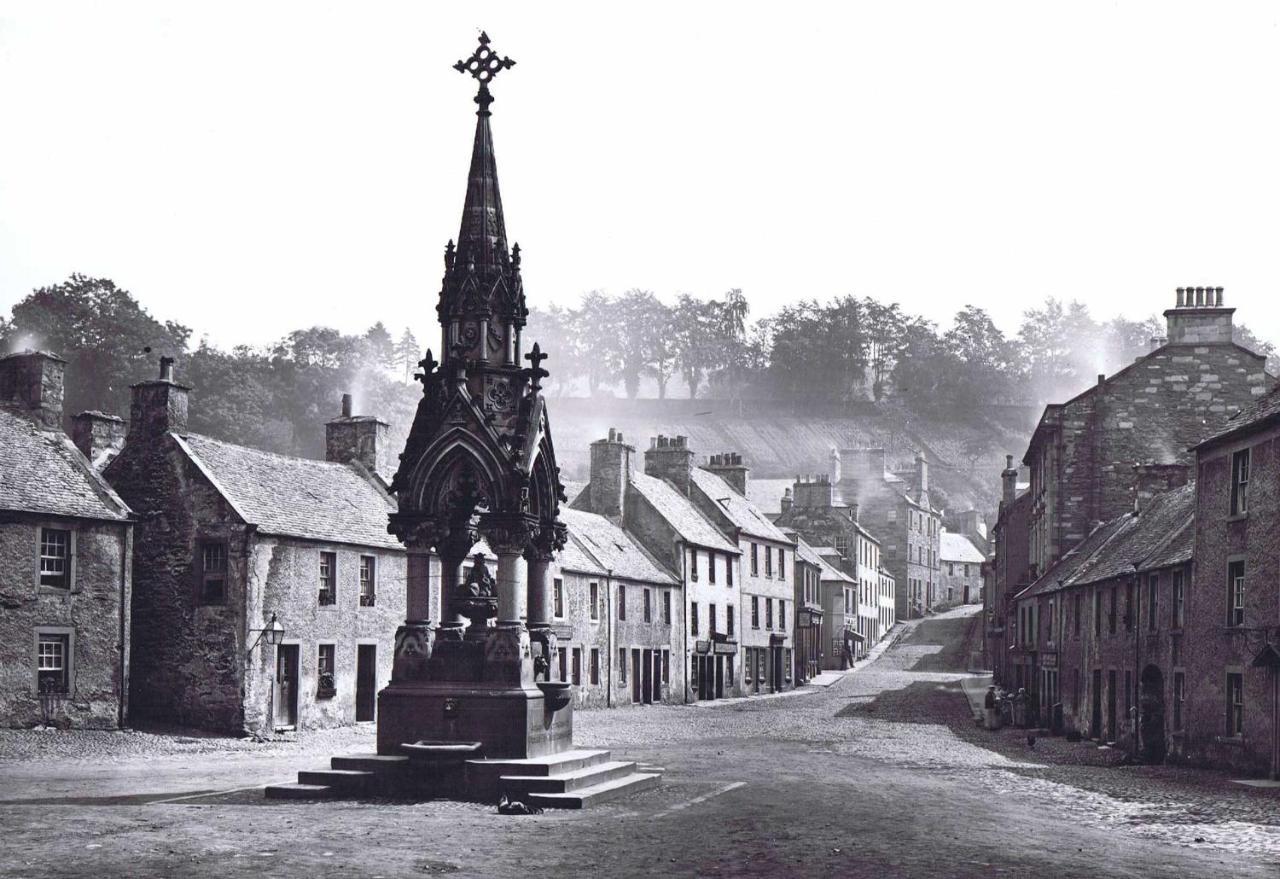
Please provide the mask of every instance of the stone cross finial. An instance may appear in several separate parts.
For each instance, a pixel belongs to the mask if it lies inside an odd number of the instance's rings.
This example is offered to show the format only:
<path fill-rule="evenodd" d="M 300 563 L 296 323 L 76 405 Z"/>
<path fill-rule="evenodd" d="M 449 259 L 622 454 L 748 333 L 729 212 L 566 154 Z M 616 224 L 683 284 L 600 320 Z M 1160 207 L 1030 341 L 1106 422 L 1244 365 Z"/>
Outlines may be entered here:
<path fill-rule="evenodd" d="M 549 376 L 549 372 L 541 367 L 541 363 L 549 357 L 542 352 L 539 343 L 535 342 L 530 353 L 526 354 L 525 359 L 531 362 L 531 366 L 526 372 L 531 381 L 531 390 L 535 393 L 541 390 L 540 380 Z"/>
<path fill-rule="evenodd" d="M 426 352 L 425 357 L 416 364 L 424 371 L 413 376 L 418 380 L 424 381 L 432 375 L 439 364 L 434 358 L 431 350 L 429 348 Z"/>
<path fill-rule="evenodd" d="M 508 57 L 500 57 L 489 48 L 490 39 L 483 30 L 479 36 L 479 45 L 470 58 L 456 62 L 453 67 L 460 72 L 468 74 L 480 82 L 483 88 L 502 70 L 512 68 L 516 62 Z"/>

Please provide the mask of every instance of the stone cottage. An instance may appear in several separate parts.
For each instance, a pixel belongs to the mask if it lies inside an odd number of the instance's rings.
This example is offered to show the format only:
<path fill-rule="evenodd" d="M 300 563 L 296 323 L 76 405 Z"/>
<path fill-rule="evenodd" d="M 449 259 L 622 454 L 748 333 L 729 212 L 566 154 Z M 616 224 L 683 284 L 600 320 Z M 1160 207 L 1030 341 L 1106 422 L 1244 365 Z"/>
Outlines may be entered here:
<path fill-rule="evenodd" d="M 940 536 L 939 548 L 940 560 L 940 577 L 939 600 L 947 604 L 964 604 L 980 602 L 982 598 L 982 578 L 981 567 L 985 559 L 982 552 L 967 535 L 949 531 L 944 528 Z"/>
<path fill-rule="evenodd" d="M 0 724 L 23 727 L 45 724 L 116 729 L 128 721 L 131 560 L 134 527 L 129 509 L 62 430 L 64 360 L 46 352 L 24 352 L 0 358 Z"/>
<path fill-rule="evenodd" d="M 386 425 L 372 418 L 353 417 L 347 400 L 342 415 L 328 426 L 327 462 L 277 455 L 188 432 L 188 388 L 173 380 L 172 361 L 165 358 L 158 379 L 134 384 L 128 434 L 123 448 L 103 471 L 109 483 L 134 506 L 139 520 L 134 546 L 134 569 L 131 710 L 139 717 L 230 732 L 338 726 L 375 719 L 377 690 L 390 679 L 393 634 L 405 618 L 405 553 L 387 530 L 387 515 L 395 509 L 382 481 Z M 284 628 L 281 643 L 264 633 L 274 622 Z"/>

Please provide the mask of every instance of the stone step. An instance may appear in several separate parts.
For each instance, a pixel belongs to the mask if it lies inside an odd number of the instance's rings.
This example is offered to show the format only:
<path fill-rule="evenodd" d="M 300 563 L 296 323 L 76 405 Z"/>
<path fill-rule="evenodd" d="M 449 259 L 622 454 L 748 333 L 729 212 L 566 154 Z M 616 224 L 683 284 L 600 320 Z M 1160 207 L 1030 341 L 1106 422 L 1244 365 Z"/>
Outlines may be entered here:
<path fill-rule="evenodd" d="M 654 788 L 660 784 L 661 776 L 657 774 L 634 773 L 595 785 L 564 793 L 530 793 L 526 799 L 527 804 L 546 808 L 579 809 Z"/>
<path fill-rule="evenodd" d="M 298 773 L 298 783 L 304 785 L 326 786 L 345 794 L 358 794 L 365 793 L 378 776 L 373 772 L 361 770 L 339 769 L 303 771 Z"/>
<path fill-rule="evenodd" d="M 539 757 L 529 758 L 471 760 L 467 762 L 469 770 L 479 771 L 496 776 L 547 776 L 571 772 L 608 761 L 611 753 L 606 750 L 571 750 Z"/>
<path fill-rule="evenodd" d="M 400 746 L 401 751 L 415 763 L 458 763 L 475 758 L 481 753 L 482 745 L 478 742 L 442 742 L 420 741 L 415 743 L 407 743 Z"/>
<path fill-rule="evenodd" d="M 546 776 L 528 775 L 499 777 L 502 790 L 510 796 L 518 797 L 530 793 L 563 793 L 597 785 L 618 778 L 633 774 L 636 770 L 636 764 L 632 762 L 612 761 L 585 767 L 577 770 Z"/>
<path fill-rule="evenodd" d="M 265 790 L 265 797 L 273 799 L 302 800 L 313 799 L 330 798 L 336 795 L 336 790 L 330 786 L 321 784 L 285 783 L 267 786 Z"/>
<path fill-rule="evenodd" d="M 394 771 L 408 767 L 410 760 L 409 756 L 393 755 L 363 754 L 339 756 L 331 757 L 331 768 L 337 770 L 358 770 L 378 773 Z"/>

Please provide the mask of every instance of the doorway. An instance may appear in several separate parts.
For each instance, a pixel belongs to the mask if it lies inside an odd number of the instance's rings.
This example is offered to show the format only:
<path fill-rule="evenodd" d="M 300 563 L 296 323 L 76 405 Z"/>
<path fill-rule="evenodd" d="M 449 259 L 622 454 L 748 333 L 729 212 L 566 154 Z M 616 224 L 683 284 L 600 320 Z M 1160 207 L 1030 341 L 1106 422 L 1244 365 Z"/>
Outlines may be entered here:
<path fill-rule="evenodd" d="M 274 706 L 274 724 L 276 728 L 296 728 L 298 719 L 299 645 L 278 645 L 277 650 L 277 665 L 273 696 Z"/>
<path fill-rule="evenodd" d="M 1107 742 L 1113 742 L 1117 740 L 1117 674 L 1116 670 L 1109 670 L 1108 675 L 1107 710 Z"/>
<path fill-rule="evenodd" d="M 651 679 L 652 683 L 651 696 L 651 702 L 660 702 L 662 697 L 661 695 L 662 677 L 662 650 L 652 650 L 652 670 Z"/>
<path fill-rule="evenodd" d="M 652 656 L 653 651 L 649 649 L 644 649 L 641 654 L 642 685 L 641 690 L 641 701 L 648 703 L 652 703 L 653 680 L 652 671 L 653 667 Z"/>
<path fill-rule="evenodd" d="M 1139 713 L 1140 738 L 1144 761 L 1150 763 L 1163 763 L 1167 749 L 1164 726 L 1163 675 L 1159 668 L 1149 664 L 1143 671 L 1140 680 Z"/>
<path fill-rule="evenodd" d="M 631 655 L 632 702 L 639 704 L 642 700 L 642 682 L 641 659 L 641 651 L 637 648 L 632 648 Z"/>
<path fill-rule="evenodd" d="M 366 722 L 375 720 L 376 704 L 376 645 L 368 644 L 359 644 L 357 648 L 356 693 L 356 722 Z"/>
<path fill-rule="evenodd" d="M 1092 737 L 1101 740 L 1103 736 L 1102 731 L 1102 704 L 1101 700 L 1102 692 L 1102 683 L 1101 670 L 1095 669 L 1092 675 L 1091 699 L 1092 705 L 1092 713 L 1090 731 Z"/>

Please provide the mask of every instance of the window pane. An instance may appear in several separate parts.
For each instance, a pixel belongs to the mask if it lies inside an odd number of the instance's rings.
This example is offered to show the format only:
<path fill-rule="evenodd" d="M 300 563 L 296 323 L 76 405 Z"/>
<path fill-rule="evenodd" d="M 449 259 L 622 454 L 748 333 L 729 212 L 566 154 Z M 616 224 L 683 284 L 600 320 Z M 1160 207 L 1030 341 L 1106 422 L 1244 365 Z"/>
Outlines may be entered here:
<path fill-rule="evenodd" d="M 70 588 L 70 531 L 66 530 L 45 528 L 41 529 L 40 552 L 40 585 L 57 588 Z"/>

